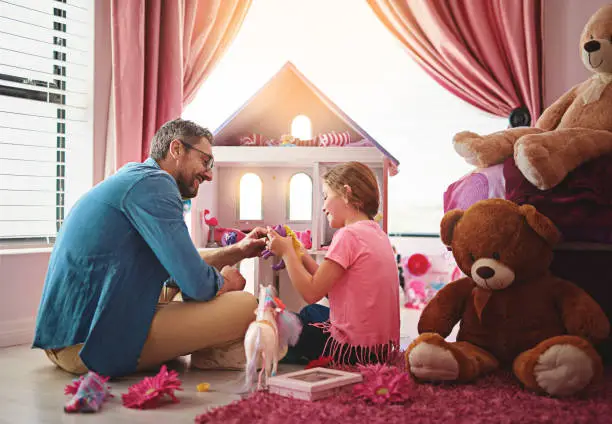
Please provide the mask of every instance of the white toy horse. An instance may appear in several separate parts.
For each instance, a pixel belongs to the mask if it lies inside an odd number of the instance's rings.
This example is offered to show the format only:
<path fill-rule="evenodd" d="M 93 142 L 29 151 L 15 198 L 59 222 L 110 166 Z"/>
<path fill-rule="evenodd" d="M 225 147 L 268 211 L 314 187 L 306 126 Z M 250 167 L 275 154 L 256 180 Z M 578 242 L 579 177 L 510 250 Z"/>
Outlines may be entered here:
<path fill-rule="evenodd" d="M 257 363 L 261 358 L 261 370 L 258 377 L 257 390 L 266 387 L 268 379 L 276 374 L 279 360 L 286 354 L 289 345 L 294 346 L 298 341 L 302 327 L 299 318 L 286 309 L 283 303 L 276 296 L 276 292 L 272 286 L 260 286 L 259 293 L 259 303 L 256 312 L 256 320 L 250 324 L 245 335 L 244 344 L 246 356 L 246 390 L 252 390 L 257 368 Z M 265 373 L 265 379 L 262 386 L 262 378 Z"/>

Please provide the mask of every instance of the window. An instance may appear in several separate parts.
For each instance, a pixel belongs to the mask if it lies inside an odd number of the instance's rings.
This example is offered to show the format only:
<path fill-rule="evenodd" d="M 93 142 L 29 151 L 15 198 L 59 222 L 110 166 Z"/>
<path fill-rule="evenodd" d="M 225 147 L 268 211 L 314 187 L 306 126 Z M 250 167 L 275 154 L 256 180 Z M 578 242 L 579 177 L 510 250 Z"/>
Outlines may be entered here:
<path fill-rule="evenodd" d="M 298 115 L 293 119 L 291 127 L 291 134 L 292 136 L 301 140 L 312 140 L 312 128 L 310 119 L 304 115 Z"/>
<path fill-rule="evenodd" d="M 91 151 L 93 143 L 92 137 L 91 98 L 93 75 L 93 2 L 75 0 L 68 4 L 64 1 L 50 0 L 14 0 L 2 3 L 0 18 L 0 126 L 0 241 L 29 240 L 53 240 L 75 198 L 91 186 L 91 176 L 86 178 L 87 173 L 91 174 L 93 163 L 83 149 Z"/>
<path fill-rule="evenodd" d="M 198 120 L 203 116 L 220 125 L 247 99 L 260 88 L 263 80 L 274 74 L 287 58 L 287 46 L 301 46 L 291 50 L 291 60 L 303 74 L 353 120 L 400 161 L 399 174 L 389 179 L 388 204 L 388 230 L 393 233 L 421 233 L 438 234 L 443 211 L 443 194 L 449 185 L 474 168 L 453 150 L 452 138 L 458 131 L 469 130 L 483 135 L 507 128 L 507 118 L 499 118 L 483 112 L 452 94 L 427 74 L 380 21 L 366 1 L 322 1 L 284 0 L 282 9 L 275 1 L 254 1 L 231 47 L 200 88 L 196 97 L 183 112 L 183 118 Z M 286 126 L 294 136 L 310 138 L 297 132 L 292 123 L 301 121 L 294 115 L 289 115 Z M 312 124 L 312 135 L 317 136 L 318 115 L 309 114 Z M 279 36 L 278 22 L 295 29 Z M 355 45 L 359 45 L 359 56 L 368 58 L 355 65 Z M 333 28 L 334 31 L 311 31 L 312 21 L 322 28 Z M 334 62 L 332 66 L 320 66 L 322 59 Z M 350 7 L 351 17 L 346 19 L 347 3 Z M 257 51 L 257 62 L 253 61 L 253 51 Z M 327 123 L 321 121 L 322 129 Z"/>
<path fill-rule="evenodd" d="M 262 182 L 259 176 L 253 173 L 247 173 L 242 176 L 240 183 L 239 210 L 239 220 L 263 220 L 262 203 Z"/>
<path fill-rule="evenodd" d="M 312 218 L 312 208 L 313 186 L 312 179 L 306 173 L 297 173 L 291 177 L 289 185 L 289 221 L 310 221 Z"/>

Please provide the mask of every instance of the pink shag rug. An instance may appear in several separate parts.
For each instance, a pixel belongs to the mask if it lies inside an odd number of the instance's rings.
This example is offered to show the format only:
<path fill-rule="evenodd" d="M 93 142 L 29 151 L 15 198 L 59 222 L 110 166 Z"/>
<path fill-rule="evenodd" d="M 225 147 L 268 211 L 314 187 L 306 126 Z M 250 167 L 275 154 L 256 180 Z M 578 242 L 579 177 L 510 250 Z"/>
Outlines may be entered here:
<path fill-rule="evenodd" d="M 404 404 L 390 405 L 386 404 L 376 405 L 360 400 L 349 394 L 312 402 L 302 401 L 263 392 L 256 393 L 245 399 L 206 412 L 195 419 L 197 423 L 249 424 L 264 423 L 268 424 L 281 423 L 335 424 L 344 423 L 407 423 L 411 424 L 441 422 L 446 424 L 463 423 L 564 423 L 612 423 L 612 369 L 608 368 L 601 383 L 579 396 L 562 399 L 536 395 L 523 390 L 511 373 L 501 372 L 486 377 L 471 385 L 432 384 L 411 384 L 411 396 Z"/>

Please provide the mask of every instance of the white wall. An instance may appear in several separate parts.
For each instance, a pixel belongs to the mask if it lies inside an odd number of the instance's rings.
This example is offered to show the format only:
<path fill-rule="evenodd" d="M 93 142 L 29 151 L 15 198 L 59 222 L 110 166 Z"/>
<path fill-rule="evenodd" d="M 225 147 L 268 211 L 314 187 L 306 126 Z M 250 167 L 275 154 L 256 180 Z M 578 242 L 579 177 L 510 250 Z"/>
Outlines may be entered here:
<path fill-rule="evenodd" d="M 36 313 L 47 268 L 49 252 L 42 253 L 6 254 L 0 254 L 0 287 L 2 294 L 0 298 L 0 347 L 31 343 Z"/>
<path fill-rule="evenodd" d="M 544 105 L 548 106 L 574 85 L 588 78 L 591 74 L 582 63 L 580 53 L 580 36 L 587 21 L 600 7 L 611 3 L 605 0 L 550 0 L 544 1 L 543 32 L 544 47 L 542 51 L 543 61 L 543 77 Z"/>

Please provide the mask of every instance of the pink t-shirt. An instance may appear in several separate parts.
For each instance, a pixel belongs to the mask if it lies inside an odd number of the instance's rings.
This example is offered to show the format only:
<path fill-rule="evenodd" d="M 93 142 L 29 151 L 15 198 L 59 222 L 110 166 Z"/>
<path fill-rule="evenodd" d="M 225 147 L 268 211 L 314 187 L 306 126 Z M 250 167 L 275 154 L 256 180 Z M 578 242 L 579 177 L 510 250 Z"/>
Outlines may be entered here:
<path fill-rule="evenodd" d="M 345 269 L 345 273 L 332 287 L 328 295 L 330 307 L 330 335 L 339 342 L 364 347 L 399 343 L 400 324 L 399 309 L 399 278 L 395 258 L 389 238 L 375 221 L 364 220 L 349 225 L 340 229 L 335 233 L 325 258 L 334 261 Z"/>

